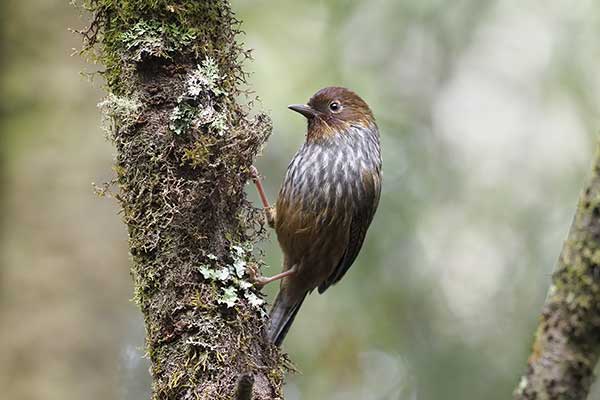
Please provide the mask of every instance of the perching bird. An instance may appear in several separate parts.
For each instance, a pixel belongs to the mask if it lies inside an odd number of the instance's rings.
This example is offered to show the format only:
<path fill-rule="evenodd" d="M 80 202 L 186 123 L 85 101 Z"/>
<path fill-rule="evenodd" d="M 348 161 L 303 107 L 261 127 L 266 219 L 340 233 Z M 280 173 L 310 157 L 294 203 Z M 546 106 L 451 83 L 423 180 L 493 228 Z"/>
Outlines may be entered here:
<path fill-rule="evenodd" d="M 270 278 L 253 276 L 259 286 L 281 278 L 281 286 L 271 311 L 271 319 L 267 334 L 271 341 L 280 346 L 307 294 L 316 288 L 322 293 L 342 278 L 355 260 L 360 250 L 378 205 L 381 188 L 381 162 L 379 132 L 373 115 L 368 105 L 356 93 L 341 87 L 328 87 L 318 91 L 306 105 L 289 105 L 290 109 L 304 115 L 308 121 L 306 140 L 289 165 L 274 209 L 270 207 L 255 169 L 253 169 L 254 179 L 266 212 L 268 224 L 275 228 L 280 246 L 284 254 L 283 272 Z"/>

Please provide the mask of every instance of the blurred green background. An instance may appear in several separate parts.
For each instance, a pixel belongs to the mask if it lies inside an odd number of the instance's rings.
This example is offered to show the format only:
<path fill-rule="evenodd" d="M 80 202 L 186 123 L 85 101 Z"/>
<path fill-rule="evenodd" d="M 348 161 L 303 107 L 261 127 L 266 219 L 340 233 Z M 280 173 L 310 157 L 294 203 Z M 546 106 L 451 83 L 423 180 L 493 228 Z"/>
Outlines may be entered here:
<path fill-rule="evenodd" d="M 310 295 L 284 345 L 301 373 L 288 378 L 285 399 L 420 399 L 507 399 L 524 370 L 535 326 L 554 265 L 571 220 L 578 195 L 593 156 L 600 110 L 600 6 L 592 0 L 463 0 L 283 1 L 233 0 L 233 5 L 243 23 L 245 45 L 255 49 L 250 83 L 274 121 L 274 132 L 257 165 L 265 177 L 268 194 L 274 200 L 288 161 L 304 139 L 305 120 L 287 110 L 285 105 L 304 101 L 321 86 L 340 85 L 354 89 L 373 107 L 383 136 L 384 186 L 380 208 L 358 261 L 341 283 L 323 296 Z M 79 72 L 97 68 L 69 55 L 81 44 L 66 28 L 83 26 L 86 20 L 64 0 L 1 0 L 0 5 L 0 224 L 0 388 L 2 399 L 148 399 L 150 381 L 143 353 L 144 330 L 139 311 L 132 302 L 125 231 L 114 200 L 95 197 L 91 183 L 109 181 L 114 152 L 100 128 L 101 117 L 96 105 L 103 97 L 101 80 L 90 81 Z M 281 257 L 274 235 L 264 245 L 271 274 L 280 270 Z M 600 388 L 590 398 L 600 400 Z M 248 195 L 257 202 L 252 186 Z M 271 299 L 277 286 L 268 289 Z"/>

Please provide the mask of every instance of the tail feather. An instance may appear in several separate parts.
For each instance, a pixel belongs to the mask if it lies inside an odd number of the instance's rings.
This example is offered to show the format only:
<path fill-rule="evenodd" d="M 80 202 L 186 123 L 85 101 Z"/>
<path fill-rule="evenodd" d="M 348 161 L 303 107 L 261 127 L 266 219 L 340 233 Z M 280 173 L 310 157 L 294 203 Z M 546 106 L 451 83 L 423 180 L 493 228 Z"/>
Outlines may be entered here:
<path fill-rule="evenodd" d="M 306 292 L 296 301 L 290 301 L 282 290 L 280 291 L 276 298 L 270 313 L 270 324 L 267 333 L 267 335 L 271 342 L 280 347 L 293 322 L 295 317 L 301 306 L 308 292 Z"/>

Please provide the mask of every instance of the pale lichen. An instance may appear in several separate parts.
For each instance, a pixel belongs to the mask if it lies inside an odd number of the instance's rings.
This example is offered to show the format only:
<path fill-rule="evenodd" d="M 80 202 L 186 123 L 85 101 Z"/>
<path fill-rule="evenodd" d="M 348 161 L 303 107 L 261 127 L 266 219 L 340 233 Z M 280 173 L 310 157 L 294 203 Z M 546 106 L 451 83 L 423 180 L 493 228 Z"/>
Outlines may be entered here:
<path fill-rule="evenodd" d="M 103 129 L 109 138 L 110 137 L 122 129 L 127 129 L 137 121 L 143 104 L 136 98 L 121 96 L 117 96 L 113 93 L 109 93 L 104 100 L 98 103 L 98 108 L 103 112 Z"/>
<path fill-rule="evenodd" d="M 187 75 L 186 82 L 186 88 L 184 94 L 179 97 L 177 103 L 170 117 L 170 128 L 177 136 L 185 133 L 191 128 L 201 129 L 207 127 L 210 133 L 221 136 L 228 130 L 227 110 L 223 108 L 220 112 L 216 110 L 216 105 L 220 96 L 226 96 L 227 92 L 219 86 L 223 80 L 223 76 L 219 75 L 219 69 L 213 58 L 207 58 Z"/>
<path fill-rule="evenodd" d="M 186 83 L 187 83 L 187 92 L 190 96 L 197 97 L 207 90 L 216 96 L 227 95 L 227 92 L 219 86 L 223 80 L 223 76 L 220 75 L 218 66 L 215 60 L 209 57 L 202 61 L 201 65 L 199 65 L 188 75 Z"/>
<path fill-rule="evenodd" d="M 233 245 L 230 253 L 232 257 L 232 261 L 224 266 L 213 267 L 208 264 L 204 264 L 199 267 L 199 271 L 205 280 L 210 281 L 219 281 L 224 287 L 218 302 L 224 304 L 228 307 L 233 307 L 237 304 L 239 304 L 238 300 L 243 297 L 248 301 L 250 305 L 260 311 L 262 315 L 266 315 L 265 302 L 259 295 L 253 285 L 246 280 L 247 276 L 247 261 L 252 258 L 252 245 L 243 246 Z"/>

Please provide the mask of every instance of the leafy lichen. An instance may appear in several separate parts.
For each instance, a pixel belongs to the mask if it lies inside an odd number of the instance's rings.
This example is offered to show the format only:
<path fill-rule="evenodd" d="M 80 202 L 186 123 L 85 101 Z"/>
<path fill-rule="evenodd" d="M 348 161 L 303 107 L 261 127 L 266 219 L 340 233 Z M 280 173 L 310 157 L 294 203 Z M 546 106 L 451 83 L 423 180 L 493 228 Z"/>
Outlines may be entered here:
<path fill-rule="evenodd" d="M 170 116 L 170 122 L 169 127 L 176 135 L 180 135 L 187 132 L 192 125 L 198 114 L 198 109 L 192 105 L 182 101 L 180 101 L 178 105 L 174 109 Z"/>
<path fill-rule="evenodd" d="M 170 117 L 170 128 L 177 136 L 188 131 L 192 127 L 199 129 L 207 126 L 209 132 L 221 137 L 228 128 L 227 123 L 227 109 L 220 112 L 216 110 L 219 98 L 228 94 L 225 90 L 218 86 L 224 78 L 219 75 L 219 70 L 215 62 L 212 58 L 207 58 L 188 74 L 186 81 L 186 88 L 184 94 L 179 97 L 177 101 L 177 105 L 174 109 Z"/>
<path fill-rule="evenodd" d="M 223 287 L 223 292 L 218 301 L 220 303 L 225 304 L 229 307 L 234 307 L 242 297 L 246 299 L 250 305 L 258 310 L 265 316 L 267 311 L 264 308 L 265 302 L 256 292 L 252 284 L 245 280 L 247 277 L 247 264 L 252 257 L 252 253 L 250 244 L 245 247 L 234 245 L 231 252 L 232 260 L 228 265 L 215 268 L 207 264 L 200 266 L 199 270 L 205 280 L 212 281 L 219 281 Z"/>
<path fill-rule="evenodd" d="M 208 58 L 203 60 L 201 65 L 199 65 L 188 75 L 187 82 L 187 91 L 190 96 L 198 97 L 206 90 L 210 91 L 215 96 L 219 96 L 228 94 L 219 85 L 224 77 L 219 74 L 219 69 L 214 59 Z"/>

